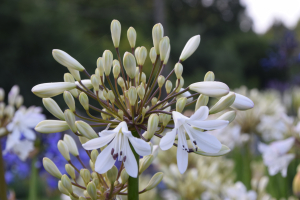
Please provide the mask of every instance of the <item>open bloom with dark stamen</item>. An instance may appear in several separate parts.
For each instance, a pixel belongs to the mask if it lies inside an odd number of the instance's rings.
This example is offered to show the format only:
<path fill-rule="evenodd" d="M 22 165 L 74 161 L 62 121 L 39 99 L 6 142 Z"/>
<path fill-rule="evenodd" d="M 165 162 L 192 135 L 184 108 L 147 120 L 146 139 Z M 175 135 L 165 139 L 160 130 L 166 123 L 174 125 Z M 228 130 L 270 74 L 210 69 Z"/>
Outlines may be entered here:
<path fill-rule="evenodd" d="M 209 110 L 207 106 L 202 106 L 189 118 L 176 111 L 172 112 L 173 119 L 176 127 L 169 132 L 161 139 L 160 144 L 160 149 L 165 150 L 170 149 L 173 145 L 176 135 L 178 135 L 177 161 L 177 163 L 180 173 L 184 173 L 186 171 L 188 162 L 188 152 L 190 151 L 187 143 L 186 134 L 187 133 L 192 143 L 194 150 L 196 151 L 200 149 L 205 152 L 210 153 L 216 153 L 220 151 L 222 145 L 216 137 L 199 129 L 207 130 L 220 129 L 225 127 L 230 122 L 223 120 L 206 120 L 209 114 Z"/>
<path fill-rule="evenodd" d="M 91 140 L 82 145 L 87 150 L 97 149 L 102 147 L 108 144 L 108 146 L 101 152 L 97 158 L 95 165 L 95 169 L 98 173 L 102 174 L 106 172 L 111 169 L 118 157 L 118 161 L 123 161 L 126 170 L 128 174 L 132 177 L 137 177 L 138 173 L 138 166 L 136 160 L 129 144 L 129 140 L 133 147 L 136 152 L 141 156 L 145 156 L 151 154 L 151 148 L 149 144 L 143 140 L 138 138 L 134 137 L 128 129 L 126 122 L 121 122 L 115 129 L 111 130 L 104 130 L 98 134 L 102 137 Z"/>

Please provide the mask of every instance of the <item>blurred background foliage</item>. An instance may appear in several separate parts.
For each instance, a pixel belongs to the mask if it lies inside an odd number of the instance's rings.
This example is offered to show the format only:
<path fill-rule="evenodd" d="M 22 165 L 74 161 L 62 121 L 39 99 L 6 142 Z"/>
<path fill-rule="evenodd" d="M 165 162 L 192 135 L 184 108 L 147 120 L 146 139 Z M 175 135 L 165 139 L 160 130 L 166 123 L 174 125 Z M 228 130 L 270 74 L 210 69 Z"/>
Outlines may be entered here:
<path fill-rule="evenodd" d="M 201 34 L 201 43 L 199 48 L 192 57 L 184 63 L 185 86 L 196 81 L 201 81 L 204 74 L 209 70 L 214 71 L 218 80 L 226 82 L 232 89 L 244 84 L 250 88 L 280 87 L 290 81 L 297 83 L 297 69 L 286 70 L 286 66 L 272 66 L 268 60 L 276 59 L 281 59 L 285 62 L 289 61 L 287 65 L 299 65 L 299 62 L 288 60 L 297 54 L 298 47 L 296 35 L 300 32 L 300 25 L 293 32 L 289 31 L 282 25 L 276 24 L 264 35 L 257 35 L 250 29 L 252 21 L 245 13 L 245 8 L 236 0 L 165 0 L 143 1 L 129 0 L 125 1 L 119 0 L 86 1 L 82 0 L 75 0 L 71 1 L 65 0 L 56 1 L 50 0 L 5 0 L 0 2 L 0 25 L 2 30 L 0 34 L 0 59 L 1 73 L 0 86 L 7 90 L 14 84 L 20 85 L 22 91 L 29 91 L 35 85 L 43 82 L 58 81 L 63 81 L 62 74 L 68 70 L 60 65 L 52 58 L 51 49 L 61 49 L 67 52 L 79 61 L 92 74 L 95 67 L 97 58 L 101 56 L 105 49 L 114 50 L 110 34 L 110 24 L 113 19 L 118 19 L 122 25 L 122 31 L 120 51 L 124 52 L 130 50 L 125 31 L 132 25 L 138 33 L 137 45 L 143 44 L 149 50 L 152 46 L 152 28 L 155 23 L 161 22 L 165 29 L 165 35 L 169 35 L 172 46 L 171 57 L 168 67 L 172 68 L 187 40 L 192 36 L 197 34 Z M 32 94 L 28 92 L 24 94 L 26 103 L 41 105 L 41 101 Z M 287 52 L 285 57 L 280 57 L 283 50 Z M 285 47 L 287 41 L 294 44 Z M 148 68 L 150 73 L 150 62 L 148 62 Z"/>

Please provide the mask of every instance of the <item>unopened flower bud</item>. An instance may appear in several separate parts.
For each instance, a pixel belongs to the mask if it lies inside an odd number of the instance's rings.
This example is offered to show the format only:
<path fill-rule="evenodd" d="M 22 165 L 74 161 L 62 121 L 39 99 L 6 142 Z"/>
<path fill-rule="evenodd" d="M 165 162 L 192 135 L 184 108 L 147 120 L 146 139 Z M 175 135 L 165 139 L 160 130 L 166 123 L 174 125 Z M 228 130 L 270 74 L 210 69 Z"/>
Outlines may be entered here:
<path fill-rule="evenodd" d="M 7 105 L 4 110 L 4 115 L 5 115 L 10 119 L 14 116 L 15 110 L 14 106 L 10 105 Z"/>
<path fill-rule="evenodd" d="M 92 171 L 95 171 L 95 166 L 94 162 L 90 159 L 89 161 L 89 165 Z"/>
<path fill-rule="evenodd" d="M 137 92 L 135 87 L 130 87 L 128 91 L 128 97 L 130 105 L 133 106 L 135 105 L 137 98 Z"/>
<path fill-rule="evenodd" d="M 32 92 L 39 97 L 44 98 L 53 97 L 58 95 L 64 92 L 65 91 L 71 90 L 77 87 L 75 83 L 65 82 L 57 82 L 55 83 L 49 83 L 39 84 L 35 86 L 32 88 Z"/>
<path fill-rule="evenodd" d="M 97 192 L 96 185 L 92 182 L 90 182 L 87 186 L 87 191 L 89 195 L 92 199 L 93 200 L 97 200 Z"/>
<path fill-rule="evenodd" d="M 5 97 L 5 92 L 3 88 L 0 88 L 0 101 L 3 101 Z"/>
<path fill-rule="evenodd" d="M 64 81 L 66 82 L 75 83 L 75 81 L 73 77 L 70 73 L 65 73 L 64 76 Z M 77 98 L 78 96 L 78 90 L 76 89 L 71 89 L 73 90 L 69 90 L 69 91 L 73 96 Z"/>
<path fill-rule="evenodd" d="M 163 173 L 161 172 L 159 172 L 155 174 L 151 179 L 145 189 L 145 191 L 148 191 L 154 188 L 161 182 L 163 177 Z"/>
<path fill-rule="evenodd" d="M 46 157 L 44 157 L 43 160 L 43 165 L 46 171 L 53 176 L 59 179 L 63 176 L 62 175 L 58 168 L 57 167 L 54 163 L 53 161 Z"/>
<path fill-rule="evenodd" d="M 108 93 L 108 98 L 111 102 L 112 103 L 116 102 L 115 101 L 115 96 L 113 92 L 111 91 L 113 90 L 109 90 Z"/>
<path fill-rule="evenodd" d="M 85 122 L 81 121 L 77 121 L 75 124 L 79 132 L 86 137 L 90 139 L 97 138 L 98 136 L 96 132 L 92 129 L 90 125 Z"/>
<path fill-rule="evenodd" d="M 171 92 L 172 88 L 172 82 L 169 80 L 167 80 L 165 84 L 165 86 L 167 94 L 169 94 Z"/>
<path fill-rule="evenodd" d="M 154 26 L 152 30 L 152 33 L 153 43 L 155 50 L 158 56 L 159 54 L 160 56 L 160 51 L 158 50 L 160 50 L 159 46 L 160 42 L 163 37 L 164 33 L 164 30 L 162 24 L 159 23 L 155 25 Z"/>
<path fill-rule="evenodd" d="M 215 76 L 213 72 L 212 71 L 208 71 L 210 72 L 207 72 L 204 78 L 204 81 L 214 81 L 215 80 Z"/>
<path fill-rule="evenodd" d="M 87 95 L 83 92 L 81 92 L 79 96 L 79 100 L 81 104 L 84 108 L 85 110 L 89 110 L 89 100 Z"/>
<path fill-rule="evenodd" d="M 121 121 L 123 121 L 124 113 L 123 111 L 119 109 L 118 112 L 118 116 L 120 117 Z"/>
<path fill-rule="evenodd" d="M 235 93 L 236 97 L 235 100 L 231 106 L 233 108 L 239 110 L 246 110 L 250 109 L 254 107 L 254 104 L 252 100 L 242 95 Z"/>
<path fill-rule="evenodd" d="M 141 77 L 141 82 L 145 84 L 146 84 L 146 75 L 143 71 Z"/>
<path fill-rule="evenodd" d="M 170 121 L 171 119 L 171 115 L 165 114 L 163 117 L 162 122 L 164 127 L 166 127 Z"/>
<path fill-rule="evenodd" d="M 105 75 L 108 76 L 110 75 L 112 65 L 113 59 L 113 55 L 111 51 L 107 50 L 105 50 L 102 56 L 102 60 L 104 68 Z"/>
<path fill-rule="evenodd" d="M 24 100 L 23 96 L 19 95 L 16 97 L 15 104 L 18 109 L 21 105 L 22 107 L 22 105 L 24 101 Z"/>
<path fill-rule="evenodd" d="M 182 61 L 186 60 L 189 57 L 193 54 L 198 47 L 200 43 L 200 35 L 196 35 L 189 39 L 189 40 L 186 44 L 180 56 L 179 60 Z"/>
<path fill-rule="evenodd" d="M 154 64 L 156 60 L 157 54 L 154 47 L 153 47 L 150 49 L 149 56 L 152 63 L 153 64 Z"/>
<path fill-rule="evenodd" d="M 125 88 L 125 83 L 123 78 L 121 77 L 120 76 L 117 80 L 118 83 L 121 88 Z"/>
<path fill-rule="evenodd" d="M 85 137 L 81 136 L 78 137 L 81 144 L 85 144 L 88 140 L 89 142 L 89 139 Z"/>
<path fill-rule="evenodd" d="M 118 77 L 120 73 L 120 65 L 114 65 L 113 68 L 113 75 L 115 79 L 118 78 Z"/>
<path fill-rule="evenodd" d="M 143 100 L 145 93 L 145 88 L 141 86 L 140 85 L 137 89 L 137 93 L 140 99 Z"/>
<path fill-rule="evenodd" d="M 104 120 L 108 120 L 110 117 L 110 116 L 102 112 L 101 111 L 101 116 Z M 101 109 L 105 112 L 107 112 L 107 110 L 105 109 Z"/>
<path fill-rule="evenodd" d="M 63 175 L 61 178 L 62 185 L 70 192 L 68 193 L 73 193 L 73 190 L 71 182 L 68 176 L 67 175 Z"/>
<path fill-rule="evenodd" d="M 169 37 L 166 36 L 164 37 L 160 40 L 159 47 L 160 57 L 161 61 L 164 61 L 167 55 L 170 43 Z"/>
<path fill-rule="evenodd" d="M 64 187 L 61 181 L 59 181 L 58 184 L 58 188 L 61 193 L 69 196 L 70 194 L 68 190 Z"/>
<path fill-rule="evenodd" d="M 140 47 L 136 47 L 135 52 L 134 50 L 134 55 L 136 58 L 138 65 L 139 63 L 138 59 Z"/>
<path fill-rule="evenodd" d="M 225 95 L 229 93 L 229 87 L 225 84 L 221 82 L 213 81 L 207 81 L 203 82 L 200 82 L 194 83 L 189 86 L 189 89 L 196 92 L 212 97 L 220 97 Z"/>
<path fill-rule="evenodd" d="M 196 103 L 195 110 L 196 111 L 197 110 L 202 106 L 206 106 L 208 104 L 209 98 L 208 96 L 201 94 L 198 98 Z"/>
<path fill-rule="evenodd" d="M 75 141 L 70 135 L 66 134 L 65 134 L 63 139 L 64 141 L 67 145 L 70 152 L 73 156 L 78 156 L 79 154 L 77 146 Z"/>
<path fill-rule="evenodd" d="M 97 66 L 98 71 L 99 69 L 100 76 L 103 76 L 104 75 L 104 71 L 103 58 L 101 57 L 100 56 L 97 60 L 97 64 L 96 62 Z"/>
<path fill-rule="evenodd" d="M 88 169 L 81 169 L 80 171 L 80 175 L 82 178 L 86 186 L 90 181 L 91 175 Z"/>
<path fill-rule="evenodd" d="M 235 118 L 236 116 L 236 111 L 229 111 L 225 113 L 216 119 L 222 120 L 229 121 L 230 124 Z"/>
<path fill-rule="evenodd" d="M 105 100 L 108 100 L 108 96 L 109 98 L 108 93 L 106 90 L 103 90 L 103 98 L 104 96 Z"/>
<path fill-rule="evenodd" d="M 176 63 L 174 69 L 175 74 L 176 74 L 177 79 L 180 79 L 182 77 L 183 69 L 183 65 L 180 63 Z"/>
<path fill-rule="evenodd" d="M 8 94 L 8 104 L 13 106 L 15 103 L 16 98 L 18 95 L 20 90 L 19 87 L 20 86 L 14 85 L 11 89 L 9 93 Z"/>
<path fill-rule="evenodd" d="M 157 104 L 158 100 L 156 97 L 153 97 L 151 100 L 151 105 L 154 106 Z"/>
<path fill-rule="evenodd" d="M 158 78 L 158 84 L 159 88 L 163 88 L 162 87 L 165 81 L 165 77 L 162 75 L 161 74 Z"/>
<path fill-rule="evenodd" d="M 176 89 L 177 87 L 176 92 L 179 92 L 182 88 L 184 84 L 184 80 L 182 76 L 181 78 L 176 80 Z M 178 88 L 177 89 L 178 83 L 179 82 L 180 83 Z"/>
<path fill-rule="evenodd" d="M 112 185 L 114 183 L 116 179 L 118 174 L 118 170 L 116 166 L 114 165 L 111 169 L 107 171 L 107 175 L 108 179 Z"/>
<path fill-rule="evenodd" d="M 143 107 L 142 110 L 142 116 L 144 116 L 145 115 L 147 111 L 145 107 Z"/>
<path fill-rule="evenodd" d="M 68 147 L 64 141 L 60 140 L 59 139 L 57 146 L 58 149 L 64 158 L 68 161 L 70 160 L 70 157 Z"/>
<path fill-rule="evenodd" d="M 121 178 L 121 183 L 124 184 L 128 181 L 129 177 L 128 172 L 127 174 L 126 169 L 123 169 L 120 176 Z"/>
<path fill-rule="evenodd" d="M 221 97 L 219 101 L 209 110 L 209 114 L 213 114 L 217 113 L 226 109 L 233 104 L 233 103 L 235 99 L 235 94 L 234 92 L 230 92 L 225 96 Z"/>
<path fill-rule="evenodd" d="M 58 49 L 54 49 L 52 52 L 52 54 L 55 60 L 65 67 L 80 71 L 86 70 L 85 69 L 77 60 L 72 57 L 67 53 L 63 51 Z"/>
<path fill-rule="evenodd" d="M 66 164 L 65 167 L 66 172 L 68 173 L 73 180 L 76 180 L 75 170 L 74 167 L 69 164 Z"/>
<path fill-rule="evenodd" d="M 94 149 L 91 153 L 91 158 L 94 163 L 95 163 L 97 158 L 99 154 L 98 150 L 96 149 Z"/>
<path fill-rule="evenodd" d="M 181 113 L 184 109 L 186 105 L 187 99 L 186 97 L 182 97 L 178 99 L 176 103 L 176 111 Z"/>
<path fill-rule="evenodd" d="M 127 32 L 127 37 L 131 48 L 134 48 L 135 47 L 137 35 L 135 29 L 132 27 L 130 27 Z"/>
<path fill-rule="evenodd" d="M 139 174 L 143 173 L 146 169 L 150 166 L 154 159 L 154 156 L 150 154 L 151 155 L 144 156 L 141 160 L 140 158 L 139 164 L 140 162 L 139 169 Z"/>
<path fill-rule="evenodd" d="M 67 130 L 70 129 L 68 123 L 66 121 L 56 120 L 44 120 L 37 124 L 36 128 L 35 126 L 35 131 L 42 133 L 48 134 L 49 133 L 53 133 L 62 132 Z"/>
<path fill-rule="evenodd" d="M 230 148 L 225 145 L 222 144 L 222 146 L 220 150 L 218 151 L 220 152 L 214 153 L 209 153 L 199 150 L 194 153 L 204 156 L 215 157 L 217 157 L 225 155 L 231 151 Z"/>
<path fill-rule="evenodd" d="M 171 46 L 170 44 L 169 47 L 167 51 L 167 53 L 164 60 L 163 64 L 166 65 L 168 62 L 170 56 Z"/>
<path fill-rule="evenodd" d="M 148 121 L 147 132 L 146 132 L 142 135 L 147 139 L 151 139 L 156 131 L 158 127 L 159 119 L 158 115 L 156 114 L 151 114 Z"/>
<path fill-rule="evenodd" d="M 77 132 L 77 129 L 75 125 L 75 116 L 73 112 L 68 109 L 67 110 L 66 109 L 64 113 L 65 119 L 65 120 L 69 126 L 71 130 L 75 133 Z"/>
<path fill-rule="evenodd" d="M 136 62 L 135 58 L 131 53 L 127 52 L 125 52 L 123 59 L 123 63 L 125 70 L 127 74 L 131 79 L 135 78 L 136 72 Z"/>
<path fill-rule="evenodd" d="M 145 61 L 147 57 L 147 50 L 143 45 L 139 50 L 138 58 L 137 58 L 139 66 L 140 65 L 144 65 Z"/>
<path fill-rule="evenodd" d="M 43 98 L 43 103 L 45 107 L 52 115 L 61 120 L 65 120 L 64 114 L 63 113 L 61 109 L 55 101 L 51 98 Z"/>
<path fill-rule="evenodd" d="M 121 33 L 121 25 L 119 21 L 117 20 L 113 20 L 111 23 L 111 34 L 115 49 L 116 48 L 120 47 L 119 46 Z"/>
<path fill-rule="evenodd" d="M 300 198 L 300 165 L 298 165 L 297 169 L 297 173 L 294 178 L 293 181 L 293 192 L 296 197 Z"/>
<path fill-rule="evenodd" d="M 91 82 L 95 91 L 99 91 L 99 83 L 100 85 L 99 80 L 96 76 L 97 75 L 92 75 L 91 78 Z"/>
<path fill-rule="evenodd" d="M 69 91 L 65 91 L 63 94 L 64 99 L 67 105 L 72 112 L 74 112 L 76 108 L 75 106 L 75 102 L 73 97 Z"/>

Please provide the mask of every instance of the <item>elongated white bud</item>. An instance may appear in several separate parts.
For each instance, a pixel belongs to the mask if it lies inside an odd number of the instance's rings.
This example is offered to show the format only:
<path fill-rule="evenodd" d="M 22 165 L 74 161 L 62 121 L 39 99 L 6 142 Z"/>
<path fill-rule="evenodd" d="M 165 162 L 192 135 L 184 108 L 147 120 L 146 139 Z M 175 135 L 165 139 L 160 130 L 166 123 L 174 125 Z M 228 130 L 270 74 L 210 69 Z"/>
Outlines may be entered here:
<path fill-rule="evenodd" d="M 10 120 L 14 115 L 15 111 L 15 107 L 11 105 L 7 105 L 4 110 L 4 115 L 6 115 Z"/>
<path fill-rule="evenodd" d="M 69 73 L 65 73 L 64 76 L 64 81 L 66 82 L 75 83 L 74 77 Z M 78 90 L 76 89 L 71 89 L 73 90 L 69 90 L 69 91 L 73 96 L 77 98 L 78 96 Z"/>
<path fill-rule="evenodd" d="M 167 94 L 169 94 L 171 92 L 172 88 L 172 82 L 169 80 L 167 80 L 165 84 L 165 86 Z"/>
<path fill-rule="evenodd" d="M 96 138 L 98 137 L 97 133 L 93 130 L 91 126 L 85 122 L 81 121 L 78 121 L 75 123 L 78 130 L 81 134 L 90 139 Z"/>
<path fill-rule="evenodd" d="M 239 110 L 246 110 L 250 109 L 254 107 L 254 104 L 252 100 L 242 95 L 235 93 L 236 97 L 234 103 L 230 106 L 233 108 Z"/>
<path fill-rule="evenodd" d="M 104 74 L 104 68 L 103 61 L 102 57 L 100 57 L 97 59 L 97 63 L 95 64 L 97 64 L 97 68 L 99 71 L 100 72 L 100 76 L 103 76 Z"/>
<path fill-rule="evenodd" d="M 107 175 L 108 179 L 112 185 L 114 182 L 115 182 L 118 174 L 118 170 L 116 166 L 114 166 L 109 170 L 107 171 Z"/>
<path fill-rule="evenodd" d="M 179 92 L 182 88 L 184 84 L 184 80 L 182 76 L 181 78 L 176 80 L 176 89 L 177 87 L 176 92 Z M 179 82 L 180 83 L 178 88 L 177 89 L 178 83 Z"/>
<path fill-rule="evenodd" d="M 160 41 L 163 37 L 164 33 L 164 30 L 162 24 L 159 23 L 155 25 L 154 26 L 152 30 L 153 45 L 158 56 L 159 54 L 160 56 L 159 45 Z"/>
<path fill-rule="evenodd" d="M 176 74 L 177 79 L 180 79 L 182 77 L 183 69 L 183 65 L 180 63 L 176 63 L 174 69 L 175 74 Z"/>
<path fill-rule="evenodd" d="M 64 114 L 63 113 L 61 109 L 55 101 L 51 98 L 43 98 L 43 103 L 45 107 L 52 115 L 61 120 L 65 120 Z"/>
<path fill-rule="evenodd" d="M 217 157 L 225 155 L 231 151 L 230 148 L 225 145 L 222 144 L 222 146 L 219 152 L 215 153 L 206 153 L 208 152 L 200 151 L 201 150 L 194 152 L 197 154 L 204 156 Z"/>
<path fill-rule="evenodd" d="M 63 176 L 62 175 L 58 168 L 57 167 L 54 163 L 53 161 L 46 157 L 44 157 L 43 160 L 43 165 L 46 171 L 53 176 L 59 179 Z"/>
<path fill-rule="evenodd" d="M 143 46 L 142 46 L 139 51 L 139 56 L 138 57 L 139 63 L 138 61 L 139 65 L 144 65 L 145 61 L 147 57 L 147 49 Z"/>
<path fill-rule="evenodd" d="M 117 20 L 113 20 L 111 23 L 111 34 L 115 49 L 116 48 L 120 47 L 119 46 L 121 33 L 121 25 L 119 21 Z"/>
<path fill-rule="evenodd" d="M 220 97 L 225 95 L 229 93 L 229 88 L 225 83 L 214 81 L 206 81 L 204 82 L 200 82 L 194 83 L 189 86 L 189 89 L 196 92 L 212 97 Z"/>
<path fill-rule="evenodd" d="M 63 94 L 64 99 L 67 105 L 72 112 L 74 112 L 76 108 L 75 106 L 75 102 L 73 96 L 72 97 L 71 92 L 67 91 L 66 90 Z"/>
<path fill-rule="evenodd" d="M 135 87 L 130 87 L 128 91 L 128 98 L 131 106 L 134 106 L 136 102 L 137 98 L 137 92 Z"/>
<path fill-rule="evenodd" d="M 65 67 L 80 71 L 86 70 L 85 69 L 77 60 L 72 57 L 67 53 L 63 51 L 58 49 L 54 49 L 52 52 L 52 54 L 55 60 Z"/>
<path fill-rule="evenodd" d="M 157 54 L 154 47 L 153 47 L 150 49 L 149 56 L 152 63 L 153 64 L 154 64 L 156 60 Z"/>
<path fill-rule="evenodd" d="M 22 107 L 22 105 L 24 101 L 24 100 L 23 96 L 19 95 L 16 97 L 15 104 L 18 109 L 21 105 Z"/>
<path fill-rule="evenodd" d="M 129 176 L 125 168 L 124 168 L 121 173 L 121 183 L 124 184 L 128 181 L 129 177 Z"/>
<path fill-rule="evenodd" d="M 58 188 L 61 193 L 69 196 L 70 194 L 68 190 L 64 187 L 61 181 L 59 181 L 58 184 Z"/>
<path fill-rule="evenodd" d="M 86 88 L 91 89 L 93 88 L 93 86 L 90 79 L 83 79 L 85 80 L 81 80 L 81 82 Z M 82 89 L 87 90 L 77 81 L 76 80 L 75 84 Z"/>
<path fill-rule="evenodd" d="M 91 175 L 88 169 L 81 169 L 80 171 L 80 175 L 85 183 L 86 186 L 90 181 Z"/>
<path fill-rule="evenodd" d="M 71 90 L 77 87 L 75 83 L 65 82 L 57 82 L 55 83 L 46 83 L 37 85 L 32 88 L 32 92 L 37 96 L 43 98 L 53 97 L 63 93 L 65 91 Z"/>
<path fill-rule="evenodd" d="M 66 171 L 70 176 L 73 180 L 76 180 L 75 170 L 74 167 L 69 164 L 66 164 L 65 167 Z"/>
<path fill-rule="evenodd" d="M 0 101 L 3 101 L 5 97 L 5 92 L 3 88 L 0 88 Z"/>
<path fill-rule="evenodd" d="M 134 48 L 136 44 L 136 40 L 137 36 L 135 29 L 132 27 L 130 27 L 127 32 L 127 37 L 131 48 Z"/>
<path fill-rule="evenodd" d="M 209 97 L 205 95 L 201 94 L 198 98 L 196 103 L 195 110 L 196 111 L 197 110 L 202 106 L 207 106 L 209 99 Z"/>
<path fill-rule="evenodd" d="M 72 185 L 70 180 L 68 176 L 67 175 L 63 175 L 61 178 L 61 181 L 63 185 L 69 192 L 69 193 L 73 193 Z"/>
<path fill-rule="evenodd" d="M 180 56 L 179 60 L 182 61 L 186 60 L 189 57 L 193 54 L 198 47 L 200 43 L 200 35 L 196 35 L 189 39 L 189 40 L 186 44 Z"/>
<path fill-rule="evenodd" d="M 148 121 L 147 132 L 146 132 L 142 135 L 147 139 L 151 139 L 156 131 L 158 127 L 159 119 L 158 115 L 156 114 L 151 114 Z"/>
<path fill-rule="evenodd" d="M 79 81 L 81 80 L 80 73 L 79 71 L 71 68 L 68 68 L 69 71 L 76 80 Z"/>
<path fill-rule="evenodd" d="M 139 163 L 140 161 L 139 168 L 139 174 L 143 173 L 146 169 L 150 166 L 154 159 L 154 156 L 152 155 L 149 155 L 145 156 L 141 159 L 140 159 Z"/>
<path fill-rule="evenodd" d="M 107 50 L 105 50 L 102 56 L 102 58 L 104 69 L 105 75 L 108 76 L 110 75 L 112 65 L 113 59 L 113 55 L 111 51 Z"/>
<path fill-rule="evenodd" d="M 75 125 L 75 116 L 73 112 L 68 109 L 64 112 L 65 119 L 71 130 L 75 133 L 77 132 L 77 129 Z"/>
<path fill-rule="evenodd" d="M 165 77 L 162 75 L 161 74 L 158 78 L 158 84 L 159 88 L 163 88 L 162 87 L 165 82 Z"/>
<path fill-rule="evenodd" d="M 159 172 L 155 174 L 151 179 L 145 189 L 147 191 L 148 191 L 154 188 L 161 182 L 163 177 L 163 173 L 161 172 Z"/>
<path fill-rule="evenodd" d="M 207 72 L 204 78 L 204 81 L 214 81 L 215 80 L 215 76 L 213 72 L 212 71 L 208 71 L 210 72 Z"/>
<path fill-rule="evenodd" d="M 63 139 L 66 144 L 67 145 L 69 150 L 72 155 L 77 156 L 79 155 L 78 149 L 75 141 L 70 135 L 65 134 Z"/>
<path fill-rule="evenodd" d="M 170 56 L 171 46 L 170 44 L 168 49 L 167 52 L 167 53 L 164 60 L 163 64 L 166 65 L 168 61 Z"/>
<path fill-rule="evenodd" d="M 97 191 L 96 186 L 94 182 L 90 182 L 87 186 L 87 191 L 92 200 L 97 200 Z"/>
<path fill-rule="evenodd" d="M 42 133 L 48 134 L 50 133 L 54 133 L 61 132 L 65 131 L 69 129 L 69 127 L 66 121 L 56 120 L 44 120 L 37 124 L 36 128 L 35 126 L 35 131 Z"/>
<path fill-rule="evenodd" d="M 118 77 L 120 73 L 120 65 L 118 64 L 119 65 L 114 65 L 113 68 L 113 75 L 115 79 L 118 78 Z"/>
<path fill-rule="evenodd" d="M 223 120 L 229 121 L 230 124 L 235 118 L 236 116 L 236 111 L 229 111 L 225 113 L 216 119 Z"/>
<path fill-rule="evenodd" d="M 182 97 L 178 99 L 176 103 L 176 111 L 178 112 L 182 112 L 185 107 L 185 106 L 187 102 L 187 98 L 186 97 Z"/>
<path fill-rule="evenodd" d="M 170 43 L 169 37 L 166 36 L 164 37 L 160 40 L 159 46 L 160 58 L 163 62 L 164 61 L 168 52 L 169 47 Z"/>
<path fill-rule="evenodd" d="M 230 92 L 225 96 L 221 97 L 221 99 L 209 110 L 209 114 L 213 114 L 217 113 L 226 109 L 230 106 L 232 105 L 235 100 L 236 97 L 234 92 Z"/>
<path fill-rule="evenodd" d="M 68 161 L 70 160 L 70 157 L 68 147 L 64 141 L 60 140 L 59 139 L 57 146 L 58 149 L 64 158 Z"/>
<path fill-rule="evenodd" d="M 81 92 L 79 96 L 79 100 L 81 104 L 84 108 L 85 110 L 89 110 L 89 100 L 87 95 L 83 92 Z"/>
<path fill-rule="evenodd" d="M 131 79 L 135 78 L 136 72 L 136 62 L 135 58 L 131 53 L 127 52 L 125 52 L 123 59 L 123 63 L 125 70 L 127 74 Z"/>
<path fill-rule="evenodd" d="M 15 103 L 16 98 L 19 94 L 20 88 L 19 90 L 19 86 L 15 85 L 11 88 L 11 89 L 9 93 L 8 94 L 8 104 L 13 106 Z"/>

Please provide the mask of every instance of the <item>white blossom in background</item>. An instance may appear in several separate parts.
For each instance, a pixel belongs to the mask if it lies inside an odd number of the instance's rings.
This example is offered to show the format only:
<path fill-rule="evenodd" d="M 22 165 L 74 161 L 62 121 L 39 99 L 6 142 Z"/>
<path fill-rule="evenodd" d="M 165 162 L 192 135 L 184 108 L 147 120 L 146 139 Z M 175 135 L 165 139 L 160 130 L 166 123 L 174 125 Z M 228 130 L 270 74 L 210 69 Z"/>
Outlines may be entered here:
<path fill-rule="evenodd" d="M 224 200 L 257 200 L 257 196 L 256 192 L 252 190 L 248 191 L 244 184 L 241 182 L 236 182 L 233 186 L 226 189 L 225 192 L 224 191 L 226 198 L 225 196 Z"/>
<path fill-rule="evenodd" d="M 287 169 L 290 162 L 295 158 L 295 154 L 287 152 L 293 147 L 295 140 L 294 136 L 284 140 L 273 142 L 268 145 L 263 143 L 259 143 L 258 148 L 258 150 L 264 155 L 262 155 L 264 163 L 268 168 L 269 174 L 272 176 L 280 172 L 283 177 L 286 177 L 287 173 Z"/>

